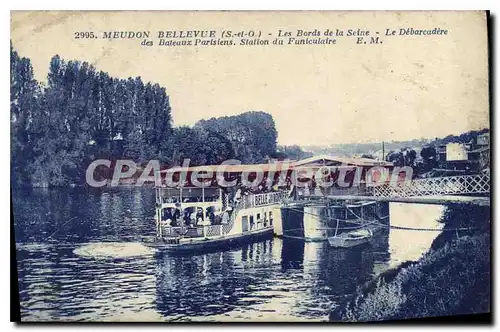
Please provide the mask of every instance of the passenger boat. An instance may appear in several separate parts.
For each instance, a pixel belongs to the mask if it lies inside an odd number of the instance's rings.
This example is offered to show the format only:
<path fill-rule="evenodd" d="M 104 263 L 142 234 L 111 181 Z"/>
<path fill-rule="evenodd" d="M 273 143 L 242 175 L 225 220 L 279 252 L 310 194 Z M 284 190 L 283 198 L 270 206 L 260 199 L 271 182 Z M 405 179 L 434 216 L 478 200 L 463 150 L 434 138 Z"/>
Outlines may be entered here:
<path fill-rule="evenodd" d="M 373 235 L 372 231 L 370 229 L 364 228 L 358 230 L 337 234 L 331 237 L 328 237 L 328 241 L 330 246 L 338 248 L 347 248 L 364 244 L 369 242 Z"/>
<path fill-rule="evenodd" d="M 338 233 L 363 226 L 365 228 L 382 226 L 389 223 L 389 207 L 387 202 L 336 199 L 331 197 L 354 196 L 364 196 L 369 190 L 366 179 L 370 178 L 368 170 L 374 167 L 392 167 L 391 163 L 382 162 L 360 158 L 342 158 L 327 156 L 319 156 L 293 162 L 288 161 L 265 164 L 242 164 L 210 165 L 187 167 L 175 167 L 160 172 L 164 177 L 165 184 L 156 187 L 156 235 L 150 245 L 160 247 L 170 251 L 189 251 L 225 247 L 274 235 L 302 239 L 306 241 L 325 241 L 332 236 L 336 221 Z M 325 187 L 315 180 L 314 174 L 327 169 L 331 185 Z M 349 185 L 345 188 L 335 184 L 335 180 L 340 176 L 340 168 L 347 168 L 344 182 Z M 302 182 L 302 173 L 313 173 L 313 178 Z M 353 186 L 359 173 L 359 185 Z"/>
<path fill-rule="evenodd" d="M 156 227 L 156 239 L 148 244 L 168 251 L 185 252 L 229 247 L 266 238 L 273 237 L 273 224 L 275 216 L 280 213 L 280 205 L 287 192 L 283 191 L 277 191 L 255 194 L 243 194 L 243 189 L 239 189 L 226 192 L 221 188 L 214 187 L 210 188 L 186 187 L 176 188 L 156 187 L 156 211 L 155 215 Z"/>

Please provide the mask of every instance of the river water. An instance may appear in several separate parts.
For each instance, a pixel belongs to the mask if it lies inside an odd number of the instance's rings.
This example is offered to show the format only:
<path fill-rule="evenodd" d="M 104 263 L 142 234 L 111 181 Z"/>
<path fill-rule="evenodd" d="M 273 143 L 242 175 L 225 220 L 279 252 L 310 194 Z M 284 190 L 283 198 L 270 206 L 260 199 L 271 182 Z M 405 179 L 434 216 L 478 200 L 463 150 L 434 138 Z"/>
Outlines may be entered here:
<path fill-rule="evenodd" d="M 411 232 L 403 230 L 387 229 L 378 234 L 371 245 L 363 248 L 339 249 L 329 248 L 327 243 L 306 243 L 302 241 L 274 238 L 229 251 L 191 255 L 175 256 L 142 245 L 141 240 L 154 234 L 154 189 L 121 188 L 91 191 L 80 189 L 49 190 L 43 189 L 13 191 L 17 263 L 19 280 L 21 316 L 23 321 L 308 321 L 327 321 L 328 313 L 361 285 L 380 273 L 407 260 L 416 260 L 427 251 L 438 232 Z M 428 228 L 440 227 L 438 221 L 444 210 L 442 206 L 390 203 L 390 224 Z"/>

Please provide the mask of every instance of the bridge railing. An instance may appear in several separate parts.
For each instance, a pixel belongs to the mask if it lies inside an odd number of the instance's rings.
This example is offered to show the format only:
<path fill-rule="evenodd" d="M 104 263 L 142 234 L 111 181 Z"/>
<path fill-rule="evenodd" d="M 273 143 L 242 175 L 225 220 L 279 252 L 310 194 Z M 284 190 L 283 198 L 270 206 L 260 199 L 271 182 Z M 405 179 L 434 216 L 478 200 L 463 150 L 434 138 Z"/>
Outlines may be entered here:
<path fill-rule="evenodd" d="M 469 195 L 486 194 L 490 193 L 490 174 L 478 174 L 476 175 L 465 175 L 445 177 L 440 177 L 414 180 L 406 182 L 392 184 L 386 184 L 372 187 L 372 195 L 378 197 L 404 197 L 421 196 L 444 195 Z"/>
<path fill-rule="evenodd" d="M 372 188 L 363 184 L 355 187 L 344 187 L 346 188 L 338 187 L 329 187 L 325 188 L 317 187 L 312 189 L 297 188 L 297 198 L 313 198 L 331 196 L 363 196 L 372 195 Z"/>

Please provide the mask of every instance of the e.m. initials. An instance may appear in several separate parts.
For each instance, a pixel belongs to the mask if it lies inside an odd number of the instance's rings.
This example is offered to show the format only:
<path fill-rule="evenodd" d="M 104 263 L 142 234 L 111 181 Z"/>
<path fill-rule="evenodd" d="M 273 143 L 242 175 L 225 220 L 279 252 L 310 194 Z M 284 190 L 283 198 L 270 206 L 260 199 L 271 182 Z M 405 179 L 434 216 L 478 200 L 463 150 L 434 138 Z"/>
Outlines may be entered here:
<path fill-rule="evenodd" d="M 360 45 L 369 44 L 382 44 L 383 42 L 378 35 L 378 31 L 375 36 L 371 35 L 370 32 L 371 31 L 358 29 L 357 30 L 353 30 L 349 29 L 348 32 L 347 36 L 351 36 L 356 37 L 356 44 L 362 44 Z"/>

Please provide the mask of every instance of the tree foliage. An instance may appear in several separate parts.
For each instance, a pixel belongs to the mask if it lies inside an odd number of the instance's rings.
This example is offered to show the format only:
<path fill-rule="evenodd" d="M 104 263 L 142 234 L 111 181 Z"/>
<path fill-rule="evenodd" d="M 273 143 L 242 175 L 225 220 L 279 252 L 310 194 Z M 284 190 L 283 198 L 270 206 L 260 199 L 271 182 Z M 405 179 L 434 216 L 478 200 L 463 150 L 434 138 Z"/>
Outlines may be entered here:
<path fill-rule="evenodd" d="M 40 106 L 41 102 L 40 95 L 40 86 L 34 78 L 32 65 L 29 59 L 25 58 L 21 58 L 11 45 L 10 60 L 10 69 L 11 73 L 10 80 L 11 133 L 11 183 L 14 185 L 24 185 L 30 182 L 29 174 L 24 161 L 33 159 L 34 152 L 33 143 L 35 137 L 32 137 L 39 130 L 34 123 L 40 118 Z"/>
<path fill-rule="evenodd" d="M 393 162 L 394 166 L 398 166 L 400 167 L 407 166 L 414 167 L 416 164 L 417 154 L 415 150 L 408 148 L 404 148 L 404 149 L 397 151 L 390 151 L 386 157 L 386 161 L 388 161 Z"/>
<path fill-rule="evenodd" d="M 169 166 L 181 164 L 184 159 L 190 159 L 190 165 L 218 164 L 227 159 L 236 158 L 245 163 L 261 162 L 276 153 L 277 133 L 272 115 L 262 112 L 248 112 L 235 116 L 201 120 L 193 127 L 173 127 L 169 97 L 164 87 L 150 82 L 143 82 L 140 77 L 124 79 L 112 78 L 107 72 L 99 71 L 87 62 L 66 61 L 55 55 L 50 62 L 46 85 L 35 80 L 30 59 L 19 56 L 11 45 L 11 182 L 13 186 L 63 186 L 84 184 L 86 167 L 95 159 L 130 159 L 143 164 L 152 159 L 157 159 Z"/>
<path fill-rule="evenodd" d="M 116 79 L 84 62 L 63 60 L 57 55 L 51 59 L 47 80 L 47 84 L 43 86 L 34 79 L 30 59 L 22 58 L 11 48 L 11 89 L 12 185 L 58 186 L 84 183 L 86 166 L 92 161 L 99 158 L 115 159 L 125 157 L 141 162 L 158 155 L 160 144 L 172 135 L 171 112 L 169 98 L 164 87 L 150 83 L 144 84 L 140 78 Z"/>
<path fill-rule="evenodd" d="M 437 152 L 434 146 L 427 146 L 421 149 L 420 155 L 422 158 L 422 172 L 426 172 L 431 170 L 437 166 Z"/>
<path fill-rule="evenodd" d="M 231 143 L 234 153 L 234 157 L 244 163 L 259 163 L 270 157 L 276 152 L 277 146 L 277 132 L 274 121 L 271 115 L 263 112 L 250 111 L 236 116 L 228 116 L 217 118 L 213 118 L 206 120 L 201 120 L 196 123 L 195 129 L 202 129 L 209 132 L 214 132 L 224 137 Z"/>

